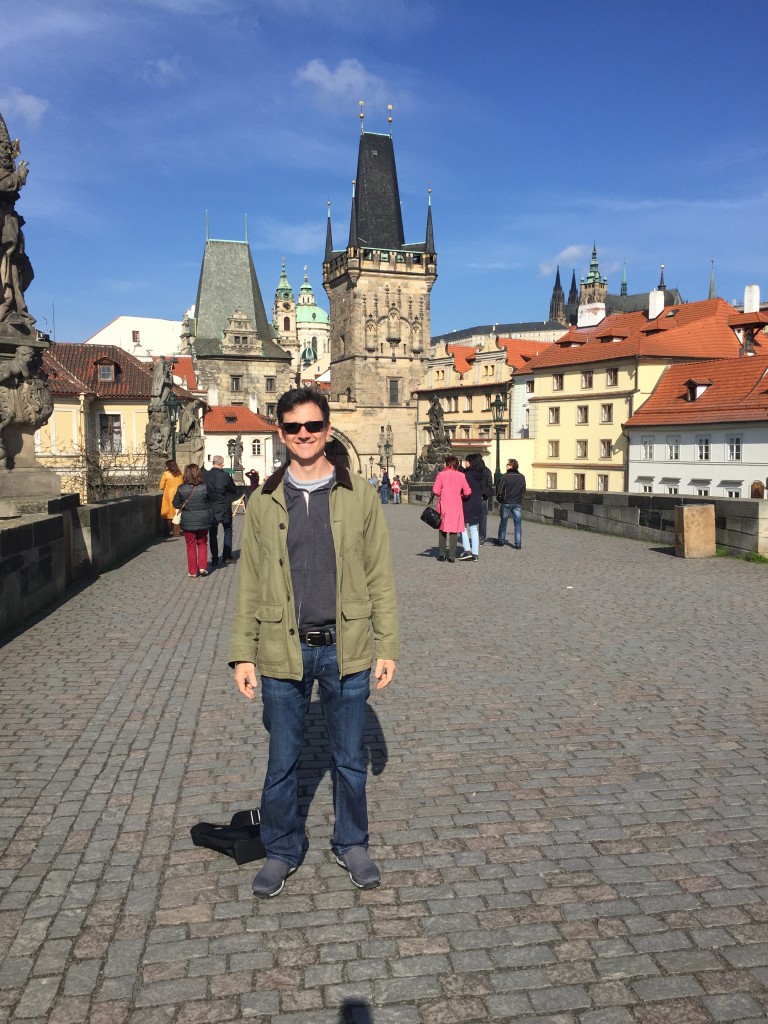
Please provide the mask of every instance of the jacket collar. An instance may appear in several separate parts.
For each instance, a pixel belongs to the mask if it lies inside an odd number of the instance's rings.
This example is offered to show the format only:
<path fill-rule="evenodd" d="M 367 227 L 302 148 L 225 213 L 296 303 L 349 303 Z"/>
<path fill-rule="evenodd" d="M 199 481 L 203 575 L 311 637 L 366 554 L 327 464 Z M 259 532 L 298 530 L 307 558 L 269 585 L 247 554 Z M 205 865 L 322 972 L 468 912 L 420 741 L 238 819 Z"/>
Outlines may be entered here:
<path fill-rule="evenodd" d="M 266 480 L 262 488 L 263 493 L 268 494 L 273 493 L 282 482 L 289 463 L 285 463 Z M 353 488 L 349 471 L 345 466 L 333 463 L 335 469 L 336 479 L 336 484 L 352 491 Z"/>

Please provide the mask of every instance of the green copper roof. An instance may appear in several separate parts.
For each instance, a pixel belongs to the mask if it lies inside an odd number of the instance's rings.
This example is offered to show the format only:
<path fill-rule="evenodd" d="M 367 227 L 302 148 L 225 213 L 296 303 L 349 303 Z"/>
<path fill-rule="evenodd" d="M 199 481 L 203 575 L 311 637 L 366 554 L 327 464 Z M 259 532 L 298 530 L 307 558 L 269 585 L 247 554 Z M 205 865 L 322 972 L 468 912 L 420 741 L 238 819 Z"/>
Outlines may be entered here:
<path fill-rule="evenodd" d="M 278 285 L 276 289 L 276 299 L 284 301 L 294 301 L 294 296 L 293 291 L 287 278 L 285 267 L 285 263 L 283 262 L 281 273 Z"/>
<path fill-rule="evenodd" d="M 329 314 L 320 307 L 315 304 L 307 304 L 303 305 L 299 304 L 296 309 L 296 320 L 297 324 L 309 324 L 313 323 L 322 324 L 329 324 Z"/>

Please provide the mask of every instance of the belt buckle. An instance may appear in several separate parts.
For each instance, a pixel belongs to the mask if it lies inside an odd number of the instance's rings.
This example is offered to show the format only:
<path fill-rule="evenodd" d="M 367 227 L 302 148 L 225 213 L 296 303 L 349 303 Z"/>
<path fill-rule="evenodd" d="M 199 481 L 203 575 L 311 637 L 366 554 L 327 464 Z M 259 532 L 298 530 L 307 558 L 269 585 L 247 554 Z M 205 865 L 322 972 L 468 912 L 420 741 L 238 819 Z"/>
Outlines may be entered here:
<path fill-rule="evenodd" d="M 307 632 L 304 643 L 311 647 L 322 646 L 322 640 L 320 635 L 321 631 L 317 630 Z M 316 641 L 320 640 L 320 642 Z"/>

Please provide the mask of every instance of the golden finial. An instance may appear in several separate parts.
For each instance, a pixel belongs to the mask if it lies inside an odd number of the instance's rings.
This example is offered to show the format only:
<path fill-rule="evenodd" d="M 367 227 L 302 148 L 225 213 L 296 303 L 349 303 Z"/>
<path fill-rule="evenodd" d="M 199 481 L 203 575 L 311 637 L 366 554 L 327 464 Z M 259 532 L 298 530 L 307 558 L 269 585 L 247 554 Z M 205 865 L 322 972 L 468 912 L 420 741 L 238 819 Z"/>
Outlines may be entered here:
<path fill-rule="evenodd" d="M 363 134 L 364 128 L 364 101 L 359 101 L 360 111 L 359 115 L 360 119 L 361 129 L 361 134 Z"/>
<path fill-rule="evenodd" d="M 392 125 L 393 121 L 392 112 L 393 108 L 392 104 L 388 104 L 387 108 L 389 113 L 388 116 L 388 123 L 390 127 L 390 137 L 392 137 Z"/>

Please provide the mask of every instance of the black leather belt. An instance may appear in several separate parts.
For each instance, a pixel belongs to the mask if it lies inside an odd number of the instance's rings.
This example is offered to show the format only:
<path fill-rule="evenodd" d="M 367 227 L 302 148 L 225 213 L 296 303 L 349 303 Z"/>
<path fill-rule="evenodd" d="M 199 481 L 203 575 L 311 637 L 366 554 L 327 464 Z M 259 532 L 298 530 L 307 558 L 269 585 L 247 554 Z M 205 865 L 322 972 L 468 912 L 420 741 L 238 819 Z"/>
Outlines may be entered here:
<path fill-rule="evenodd" d="M 312 647 L 328 646 L 336 643 L 336 627 L 328 627 L 323 629 L 316 629 L 298 633 L 300 641 Z"/>

